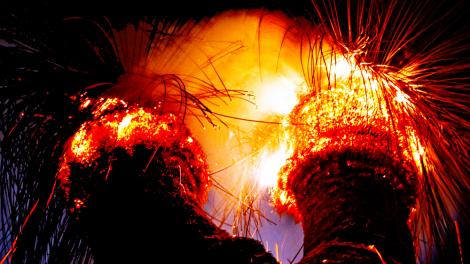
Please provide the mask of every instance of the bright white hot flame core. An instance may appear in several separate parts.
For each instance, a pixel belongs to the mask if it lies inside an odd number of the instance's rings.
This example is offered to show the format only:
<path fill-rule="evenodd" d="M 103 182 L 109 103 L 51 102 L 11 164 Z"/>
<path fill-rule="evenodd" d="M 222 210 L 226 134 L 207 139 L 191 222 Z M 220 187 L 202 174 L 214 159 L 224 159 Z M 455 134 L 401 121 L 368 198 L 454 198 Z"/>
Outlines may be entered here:
<path fill-rule="evenodd" d="M 253 198 L 267 208 L 267 203 L 264 199 L 264 191 L 276 187 L 279 171 L 291 155 L 284 132 L 291 111 L 298 103 L 299 98 L 308 91 L 302 61 L 309 61 L 308 45 L 302 45 L 306 30 L 310 33 L 310 27 L 300 27 L 299 23 L 303 23 L 276 12 L 271 13 L 264 10 L 230 11 L 196 24 L 189 22 L 176 37 L 150 54 L 141 54 L 145 60 L 144 64 L 137 61 L 139 53 L 122 58 L 128 73 L 137 72 L 142 75 L 130 74 L 112 89 L 112 95 L 133 102 L 154 107 L 156 102 L 164 101 L 162 108 L 166 112 L 180 114 L 179 104 L 180 94 L 179 85 L 170 85 L 168 94 L 163 94 L 161 84 L 155 85 L 155 76 L 176 75 L 185 83 L 185 91 L 198 98 L 215 113 L 224 114 L 219 116 L 209 115 L 214 124 L 201 117 L 198 106 L 187 105 L 194 114 L 185 115 L 185 123 L 204 150 L 212 177 L 231 194 L 215 190 L 206 207 L 210 214 L 220 219 L 231 225 L 233 234 L 242 234 L 236 230 L 243 225 L 243 236 L 259 232 L 265 237 L 275 234 L 268 225 L 246 225 L 242 217 L 248 208 L 245 202 Z M 286 238 L 270 237 L 270 244 L 285 244 L 281 248 L 280 261 L 287 262 L 287 257 L 293 258 L 300 246 L 301 236 L 293 237 L 292 233 L 301 234 L 301 228 L 290 222 Z M 151 25 L 147 31 L 135 31 L 135 27 L 130 27 L 121 32 L 114 32 L 120 35 L 119 40 L 148 39 Z M 121 42 L 119 47 L 126 47 L 131 43 L 146 43 L 145 41 L 129 42 Z M 128 130 L 127 119 L 120 126 L 123 133 Z M 214 91 L 213 86 L 221 93 L 206 97 Z M 136 50 L 145 51 L 146 47 L 140 47 Z M 237 91 L 247 92 L 240 96 Z M 171 100 L 162 100 L 163 95 Z M 125 49 L 119 54 L 127 54 Z M 252 122 L 257 120 L 269 122 Z"/>
<path fill-rule="evenodd" d="M 120 132 L 125 129 L 125 128 L 129 126 L 129 125 L 132 120 L 132 116 L 130 115 L 128 115 L 119 123 L 118 130 Z"/>
<path fill-rule="evenodd" d="M 301 86 L 295 83 L 291 80 L 285 77 L 272 78 L 274 79 L 269 81 L 265 81 L 262 86 L 258 92 L 257 97 L 257 103 L 260 110 L 264 112 L 279 114 L 284 115 L 289 114 L 298 102 L 297 94 L 298 94 Z"/>
<path fill-rule="evenodd" d="M 272 188 L 276 185 L 279 173 L 281 169 L 285 164 L 288 158 L 292 155 L 292 151 L 288 147 L 286 142 L 280 144 L 280 145 L 276 150 L 272 151 L 265 149 L 259 159 L 259 164 L 255 171 L 255 175 L 258 183 L 261 187 Z"/>
<path fill-rule="evenodd" d="M 334 74 L 335 72 L 336 77 L 343 78 L 349 77 L 352 73 L 353 72 L 353 68 L 351 65 L 345 58 L 339 57 L 334 64 L 333 69 Z"/>

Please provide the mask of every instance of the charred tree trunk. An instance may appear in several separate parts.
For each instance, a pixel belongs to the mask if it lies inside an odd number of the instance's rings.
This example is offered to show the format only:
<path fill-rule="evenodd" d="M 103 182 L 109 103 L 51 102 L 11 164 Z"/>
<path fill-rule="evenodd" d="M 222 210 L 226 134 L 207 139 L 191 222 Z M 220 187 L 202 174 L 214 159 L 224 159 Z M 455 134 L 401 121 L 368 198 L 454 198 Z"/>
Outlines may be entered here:
<path fill-rule="evenodd" d="M 339 151 L 325 152 L 311 158 L 296 171 L 297 175 L 296 180 L 291 183 L 291 187 L 296 197 L 298 207 L 303 219 L 304 239 L 304 257 L 301 264 L 327 263 L 415 263 L 415 258 L 411 234 L 408 228 L 407 222 L 414 199 L 414 187 L 406 181 L 409 172 L 385 154 L 375 153 L 362 153 L 349 149 Z"/>
<path fill-rule="evenodd" d="M 192 186 L 188 184 L 183 184 L 185 177 L 197 177 L 197 175 L 184 175 L 185 170 L 181 170 L 183 175 L 173 175 L 173 169 L 163 162 L 161 152 L 157 152 L 143 174 L 142 172 L 154 152 L 143 147 L 136 147 L 132 156 L 125 151 L 118 149 L 113 151 L 113 160 L 107 182 L 93 198 L 89 201 L 90 207 L 83 211 L 77 223 L 82 229 L 85 239 L 90 246 L 96 263 L 158 263 L 162 262 L 175 263 L 277 263 L 271 254 L 267 253 L 260 243 L 252 239 L 232 237 L 212 223 L 201 208 L 200 204 L 190 194 Z"/>

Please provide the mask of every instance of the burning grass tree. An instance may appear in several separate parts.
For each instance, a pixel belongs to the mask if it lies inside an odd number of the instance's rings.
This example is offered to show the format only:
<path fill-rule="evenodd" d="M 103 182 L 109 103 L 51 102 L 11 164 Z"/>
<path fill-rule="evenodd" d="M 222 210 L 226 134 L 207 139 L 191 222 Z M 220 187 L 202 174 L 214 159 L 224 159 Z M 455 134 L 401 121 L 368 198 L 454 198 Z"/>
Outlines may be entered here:
<path fill-rule="evenodd" d="M 303 263 L 432 262 L 435 249 L 445 254 L 446 237 L 459 229 L 457 218 L 465 219 L 465 191 L 469 190 L 468 115 L 468 27 L 453 19 L 450 12 L 443 16 L 434 11 L 445 7 L 427 1 L 418 3 L 374 1 L 314 1 L 293 6 L 269 4 L 284 9 L 288 15 L 265 10 L 233 11 L 199 19 L 163 17 L 118 18 L 114 17 L 51 17 L 41 20 L 12 15 L 5 19 L 5 39 L 1 42 L 5 80 L 1 102 L 1 238 L 2 262 L 83 262 L 131 259 L 169 259 L 199 262 L 276 262 L 257 241 L 229 236 L 201 209 L 211 182 L 235 199 L 235 207 L 257 211 L 244 203 L 251 191 L 215 182 L 218 162 L 235 159 L 243 165 L 235 177 L 241 177 L 248 170 L 249 180 L 269 188 L 278 211 L 291 213 L 301 222 L 305 233 Z M 238 156 L 225 144 L 234 138 L 251 148 L 248 156 Z M 250 234 L 257 216 L 242 219 L 245 234 Z M 239 101 L 257 104 L 256 109 L 249 108 Z M 209 159 L 204 152 L 220 157 Z M 202 132 L 207 126 L 216 132 Z"/>
<path fill-rule="evenodd" d="M 466 49 L 460 43 L 448 41 L 436 46 L 418 42 L 419 37 L 429 37 L 425 19 L 419 20 L 411 17 L 420 14 L 415 5 L 401 6 L 396 2 L 366 1 L 356 5 L 349 1 L 342 6 L 314 0 L 313 4 L 322 23 L 317 32 L 306 38 L 309 53 L 305 65 L 310 91 L 304 95 L 286 120 L 289 124 L 285 136 L 294 153 L 281 171 L 278 184 L 272 193 L 279 210 L 290 212 L 301 220 L 305 235 L 304 242 L 305 257 L 301 263 L 408 263 L 433 261 L 432 251 L 443 246 L 445 234 L 459 227 L 453 217 L 466 208 L 465 197 L 461 191 L 469 187 L 468 170 L 468 141 L 465 135 L 468 131 L 467 107 L 468 93 L 467 62 L 445 65 L 443 61 L 460 60 L 456 56 Z M 433 6 L 427 2 L 424 8 Z M 438 38 L 429 38 L 431 43 Z"/>
<path fill-rule="evenodd" d="M 10 63 L 5 94 L 2 100 L 1 138 L 2 142 L 2 195 L 1 212 L 2 218 L 1 263 L 72 263 L 170 260 L 176 262 L 221 263 L 277 263 L 257 240 L 232 236 L 210 221 L 202 207 L 211 183 L 204 153 L 183 122 L 187 111 L 199 111 L 211 122 L 207 108 L 199 99 L 206 97 L 221 97 L 216 88 L 208 87 L 214 95 L 196 96 L 186 91 L 178 76 L 162 74 L 158 79 L 162 86 L 173 91 L 160 97 L 171 107 L 142 107 L 135 104 L 131 105 L 121 99 L 101 96 L 122 73 L 122 68 L 114 64 L 95 68 L 93 58 L 83 58 L 74 66 L 62 67 L 59 63 L 62 54 L 72 60 L 73 55 L 58 48 L 50 50 L 45 43 L 58 41 L 45 36 L 35 49 L 23 43 L 33 38 L 34 25 L 29 25 L 27 20 L 14 24 L 15 19 L 12 15 L 8 33 L 10 38 L 1 51 Z M 111 62 L 117 61 L 108 51 L 109 39 L 91 38 L 95 44 L 102 47 L 101 54 Z M 60 30 L 64 18 L 53 18 L 45 23 L 61 32 L 60 37 L 67 38 L 67 33 Z M 83 46 L 74 42 L 74 48 L 89 56 L 88 43 Z M 85 27 L 76 29 L 80 32 L 94 36 L 95 30 Z M 68 84 L 66 89 L 63 85 L 63 79 Z"/>

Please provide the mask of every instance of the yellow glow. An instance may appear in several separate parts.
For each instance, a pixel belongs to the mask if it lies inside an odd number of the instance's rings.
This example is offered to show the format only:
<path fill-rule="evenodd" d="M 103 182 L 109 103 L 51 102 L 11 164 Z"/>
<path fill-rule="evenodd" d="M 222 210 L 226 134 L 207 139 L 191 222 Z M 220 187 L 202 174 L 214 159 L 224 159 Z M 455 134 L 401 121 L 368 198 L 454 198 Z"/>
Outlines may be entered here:
<path fill-rule="evenodd" d="M 90 105 L 91 101 L 92 100 L 88 99 L 84 101 L 80 106 L 80 110 L 82 110 L 86 108 Z"/>
<path fill-rule="evenodd" d="M 398 90 L 395 99 L 398 103 L 405 103 L 409 102 L 409 96 L 402 92 Z"/>
<path fill-rule="evenodd" d="M 287 143 L 283 143 L 277 150 L 271 152 L 267 150 L 265 150 L 259 159 L 259 165 L 256 169 L 255 173 L 257 181 L 261 187 L 267 187 L 272 188 L 276 186 L 278 178 L 279 173 L 281 169 L 286 163 L 287 159 L 292 155 L 292 151 L 287 148 Z"/>
<path fill-rule="evenodd" d="M 296 164 L 301 164 L 305 158 L 335 147 L 350 147 L 360 150 L 367 150 L 373 143 L 375 151 L 380 149 L 385 153 L 391 151 L 404 156 L 400 161 L 416 165 L 419 172 L 419 165 L 425 151 L 415 133 L 412 119 L 407 115 L 415 110 L 409 100 L 409 96 L 401 91 L 402 82 L 397 82 L 396 77 L 366 64 L 356 64 L 351 55 L 334 55 L 341 53 L 328 46 L 320 46 L 324 54 L 333 54 L 326 56 L 324 64 L 315 65 L 313 70 L 317 91 L 306 96 L 302 96 L 300 105 L 291 112 L 288 119 L 284 120 L 289 122 L 285 133 L 289 143 L 295 147 L 295 153 L 288 161 L 279 176 L 278 185 L 273 188 L 272 196 L 276 204 L 281 210 L 293 213 L 297 217 L 295 198 L 287 186 L 288 178 L 290 174 L 289 170 L 295 168 Z M 372 131 L 368 133 L 358 133 L 358 131 Z M 385 141 L 384 134 L 388 137 Z M 292 124 L 303 124 L 298 126 Z"/>
<path fill-rule="evenodd" d="M 185 91 L 199 99 L 215 113 L 223 114 L 215 118 L 207 112 L 202 113 L 190 103 L 185 116 L 185 122 L 206 153 L 209 167 L 214 173 L 213 177 L 240 200 L 257 187 L 269 188 L 276 203 L 283 205 L 287 211 L 295 207 L 295 198 L 287 187 L 288 167 L 305 158 L 299 148 L 304 148 L 306 152 L 319 152 L 333 144 L 365 148 L 375 143 L 376 136 L 390 135 L 391 146 L 402 146 L 389 150 L 398 153 L 402 151 L 406 161 L 418 161 L 424 152 L 418 138 L 409 139 L 414 131 L 403 131 L 405 126 L 413 126 L 405 114 L 413 111 L 407 95 L 399 92 L 403 82 L 394 82 L 403 77 L 390 75 L 384 67 L 380 67 L 356 60 L 356 51 L 347 54 L 331 45 L 331 40 L 324 36 L 319 29 L 277 13 L 254 10 L 250 11 L 231 11 L 197 23 L 189 22 L 176 37 L 150 54 L 134 54 L 130 57 L 124 57 L 123 61 L 127 74 L 111 90 L 116 96 L 141 105 L 147 104 L 166 113 L 180 114 L 180 105 L 168 103 L 180 100 L 180 87 L 165 86 L 166 94 L 162 93 L 162 84 L 157 82 L 165 74 L 177 75 L 184 84 Z M 114 33 L 121 39 L 148 39 L 148 33 L 138 33 L 133 26 Z M 233 199 L 217 192 L 214 204 L 222 208 L 229 206 Z M 217 126 L 205 119 L 208 115 L 218 125 L 218 117 L 226 126 Z M 351 131 L 349 135 L 337 136 L 336 131 Z M 235 97 L 228 96 L 229 91 L 243 91 Z M 168 129 L 167 124 L 160 124 L 159 129 Z M 214 90 L 221 92 L 210 98 Z M 214 215 L 223 216 L 224 209 Z M 124 47 L 129 43 L 121 43 L 118 47 Z M 356 133 L 372 129 L 370 133 Z M 295 155 L 289 150 L 296 147 Z M 139 72 L 139 76 L 133 76 L 132 72 Z M 145 47 L 134 49 L 145 51 Z"/>
<path fill-rule="evenodd" d="M 129 126 L 132 120 L 132 115 L 128 115 L 119 123 L 118 128 L 118 138 L 122 137 L 123 131 L 125 128 Z"/>
<path fill-rule="evenodd" d="M 70 145 L 69 161 L 85 163 L 91 160 L 93 156 L 97 154 L 98 149 L 109 145 L 126 147 L 132 142 L 145 143 L 151 139 L 164 134 L 164 132 L 169 132 L 168 125 L 175 118 L 172 114 L 166 117 L 168 122 L 159 121 L 157 115 L 147 112 L 142 108 L 133 108 L 129 109 L 124 112 L 102 116 L 103 113 L 111 110 L 118 105 L 125 106 L 128 104 L 115 98 L 101 98 L 101 103 L 93 113 L 97 116 L 101 116 L 95 123 L 90 121 L 82 125 L 72 139 Z M 189 136 L 188 143 L 192 143 L 193 139 Z M 64 160 L 64 164 L 68 163 Z"/>
<path fill-rule="evenodd" d="M 339 57 L 333 67 L 333 71 L 335 74 L 337 78 L 345 78 L 349 76 L 353 73 L 353 69 L 351 65 L 345 58 Z"/>
<path fill-rule="evenodd" d="M 90 147 L 90 142 L 86 137 L 86 133 L 85 129 L 81 128 L 75 135 L 71 144 L 71 149 L 73 153 L 77 156 L 81 156 L 87 153 Z"/>
<path fill-rule="evenodd" d="M 291 112 L 293 108 L 297 105 L 298 101 L 297 95 L 300 89 L 298 85 L 294 83 L 294 80 L 284 77 L 280 77 L 264 83 L 261 88 L 257 97 L 257 102 L 259 107 L 261 111 L 266 112 L 285 115 Z"/>

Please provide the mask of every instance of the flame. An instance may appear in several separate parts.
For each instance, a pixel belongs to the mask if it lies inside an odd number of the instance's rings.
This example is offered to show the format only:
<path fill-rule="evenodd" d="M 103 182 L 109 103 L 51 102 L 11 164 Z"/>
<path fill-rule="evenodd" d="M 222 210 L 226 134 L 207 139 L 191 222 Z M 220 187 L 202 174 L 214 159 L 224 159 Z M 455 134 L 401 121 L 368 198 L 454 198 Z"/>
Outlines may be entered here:
<path fill-rule="evenodd" d="M 85 159 L 87 159 L 89 155 L 89 151 L 91 147 L 90 145 L 90 141 L 86 139 L 86 132 L 84 129 L 80 129 L 75 135 L 71 144 L 70 150 L 74 153 L 74 155 L 78 157 L 82 157 Z"/>
<path fill-rule="evenodd" d="M 292 150 L 287 147 L 287 142 L 283 142 L 277 149 L 273 151 L 265 150 L 259 159 L 259 164 L 254 173 L 257 180 L 261 187 L 270 188 L 274 188 L 278 180 L 279 174 L 282 168 L 292 154 Z"/>
<path fill-rule="evenodd" d="M 84 123 L 73 137 L 70 146 L 69 153 L 74 162 L 84 163 L 88 162 L 94 158 L 98 153 L 98 148 L 122 147 L 130 151 L 130 147 L 136 144 L 144 144 L 148 143 L 162 132 L 168 131 L 168 124 L 175 122 L 175 117 L 171 115 L 160 117 L 148 112 L 141 108 L 131 108 L 126 112 L 122 112 L 106 115 L 95 121 Z M 107 99 L 99 108 L 101 112 L 109 109 L 114 99 Z M 171 136 L 167 133 L 163 136 Z"/>
<path fill-rule="evenodd" d="M 354 70 L 353 67 L 353 65 L 345 58 L 341 56 L 336 57 L 338 58 L 336 62 L 334 64 L 332 68 L 333 73 L 335 74 L 337 78 L 346 78 L 350 77 Z"/>
<path fill-rule="evenodd" d="M 259 92 L 258 98 L 257 102 L 261 111 L 271 113 L 285 115 L 289 114 L 292 110 L 298 103 L 298 95 L 301 87 L 293 82 L 294 78 L 282 77 L 277 78 L 273 78 L 268 81 L 264 82 Z"/>
<path fill-rule="evenodd" d="M 118 128 L 118 138 L 122 138 L 124 133 L 124 129 L 129 126 L 132 120 L 133 116 L 129 114 L 128 115 L 124 117 L 122 121 L 119 123 Z"/>
<path fill-rule="evenodd" d="M 257 90 L 258 94 L 256 102 L 258 104 L 260 111 L 267 115 L 276 115 L 280 123 L 280 130 L 277 136 L 282 138 L 269 141 L 269 137 L 265 137 L 268 141 L 262 151 L 254 158 L 257 163 L 254 167 L 253 173 L 255 180 L 260 187 L 271 190 L 276 187 L 281 169 L 286 163 L 293 153 L 293 149 L 289 147 L 289 134 L 284 129 L 289 125 L 288 117 L 291 112 L 298 103 L 300 98 L 306 91 L 305 83 L 300 83 L 298 75 L 293 74 L 280 77 L 273 77 L 264 81 L 262 86 Z"/>
<path fill-rule="evenodd" d="M 172 45 L 163 45 L 137 66 L 124 63 L 129 72 L 141 72 L 142 76 L 149 75 L 147 80 L 127 76 L 111 89 L 118 95 L 121 86 L 123 96 L 127 101 L 140 100 L 158 103 L 158 108 L 169 112 L 175 110 L 168 106 L 171 100 L 162 103 L 162 94 L 153 81 L 168 73 L 181 78 L 185 91 L 202 100 L 213 112 L 224 114 L 219 116 L 226 126 L 217 126 L 210 122 L 201 121 L 197 113 L 184 118 L 186 123 L 207 154 L 209 165 L 218 181 L 235 197 L 244 202 L 246 193 L 255 197 L 253 185 L 262 186 L 257 191 L 269 189 L 274 204 L 279 211 L 286 211 L 299 219 L 296 209 L 295 198 L 287 187 L 289 171 L 311 155 L 332 147 L 345 147 L 366 148 L 390 135 L 390 143 L 376 146 L 397 156 L 402 155 L 404 160 L 418 164 L 426 153 L 416 133 L 414 124 L 410 117 L 415 111 L 410 98 L 403 90 L 403 85 L 413 86 L 404 71 L 395 74 L 386 67 L 362 61 L 361 56 L 366 45 L 361 42 L 353 52 L 336 47 L 333 41 L 320 29 L 280 14 L 255 11 L 233 11 L 196 24 L 189 23 L 183 30 L 185 37 L 172 39 Z M 214 208 L 240 206 L 243 202 L 233 201 L 221 192 L 217 196 Z M 122 32 L 114 32 L 126 36 L 118 39 L 137 38 L 133 26 Z M 234 91 L 242 90 L 246 100 L 238 100 L 230 94 Z M 164 96 L 168 99 L 179 100 L 170 96 L 180 95 L 173 90 Z M 215 87 L 224 94 L 209 98 Z M 128 88 L 130 84 L 140 91 Z M 211 84 L 210 90 L 203 84 Z M 202 114 L 207 119 L 207 111 Z M 175 87 L 164 86 L 170 90 Z M 229 100 L 224 100 L 225 93 Z"/>
<path fill-rule="evenodd" d="M 413 120 L 410 116 L 415 110 L 407 95 L 400 89 L 404 79 L 399 79 L 385 70 L 374 68 L 369 65 L 357 63 L 352 54 L 341 55 L 332 48 L 327 46 L 320 48 L 329 50 L 330 57 L 325 58 L 326 62 L 322 65 L 318 65 L 318 75 L 316 81 L 317 88 L 312 90 L 310 94 L 304 95 L 287 119 L 288 123 L 286 127 L 285 136 L 295 151 L 284 163 L 283 169 L 279 170 L 277 184 L 272 190 L 272 197 L 275 205 L 281 213 L 287 211 L 300 220 L 300 216 L 296 209 L 295 198 L 287 186 L 289 179 L 290 172 L 311 155 L 322 152 L 328 149 L 350 147 L 359 151 L 370 149 L 384 153 L 390 153 L 394 158 L 412 166 L 414 170 L 420 171 L 420 164 L 424 150 L 414 129 Z"/>
<path fill-rule="evenodd" d="M 90 105 L 91 101 L 91 99 L 88 99 L 84 101 L 80 106 L 80 110 L 82 110 L 86 108 Z"/>
<path fill-rule="evenodd" d="M 69 163 L 79 163 L 85 166 L 92 166 L 93 162 L 101 155 L 101 151 L 110 151 L 118 147 L 122 148 L 132 155 L 134 145 L 143 144 L 148 148 L 157 147 L 169 147 L 177 143 L 181 149 L 190 148 L 194 155 L 196 164 L 192 164 L 192 166 L 205 168 L 205 156 L 199 148 L 198 143 L 190 136 L 188 131 L 183 127 L 177 124 L 175 115 L 171 114 L 158 115 L 141 107 L 135 106 L 127 106 L 127 103 L 116 98 L 101 98 L 96 102 L 92 120 L 85 122 L 71 138 L 60 163 L 57 176 L 67 196 L 70 189 L 70 182 L 69 178 L 70 174 Z M 79 207 L 84 205 L 84 201 L 77 198 L 74 199 L 75 205 Z M 88 105 L 92 103 L 91 99 L 86 99 L 85 104 Z"/>

